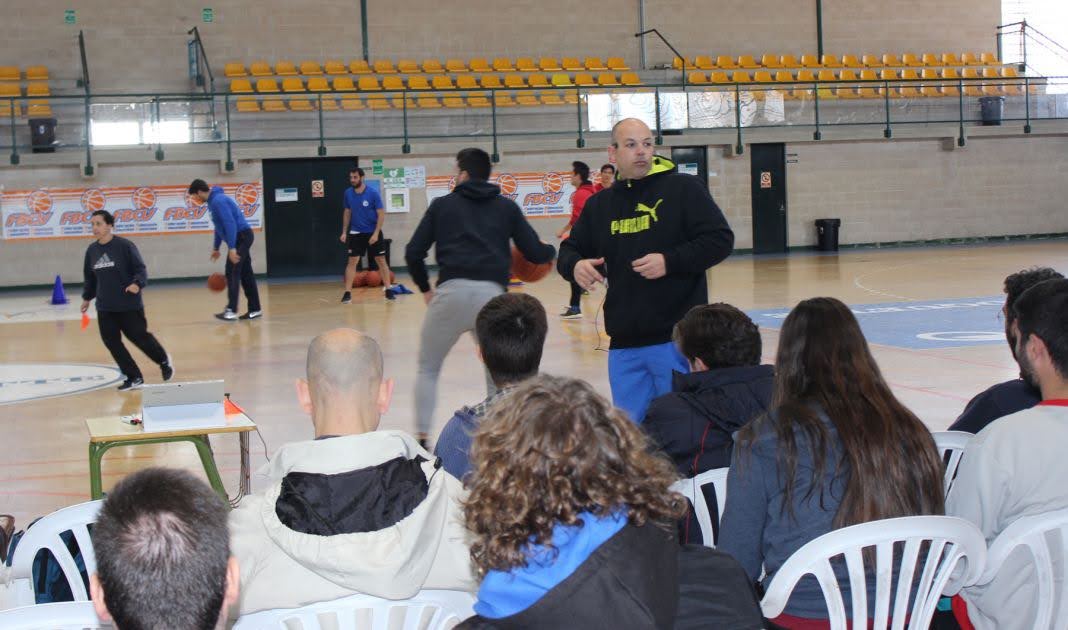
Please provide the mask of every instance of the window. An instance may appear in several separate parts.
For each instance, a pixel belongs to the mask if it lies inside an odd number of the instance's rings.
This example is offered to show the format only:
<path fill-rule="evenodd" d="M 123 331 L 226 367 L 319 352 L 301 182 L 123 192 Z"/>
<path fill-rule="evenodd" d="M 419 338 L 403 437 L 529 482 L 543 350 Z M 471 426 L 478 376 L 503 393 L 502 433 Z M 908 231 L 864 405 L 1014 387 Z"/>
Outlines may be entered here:
<path fill-rule="evenodd" d="M 91 123 L 91 134 L 92 144 L 96 146 L 137 145 L 141 143 L 140 126 L 137 122 L 132 121 L 116 122 L 106 122 L 94 120 Z"/>
<path fill-rule="evenodd" d="M 1068 4 L 1062 0 L 1002 0 L 1002 23 L 1008 25 L 1026 21 L 1027 29 L 1021 32 L 1020 26 L 1009 26 L 1001 30 L 1002 61 L 1009 63 L 1026 63 L 1026 74 L 1034 76 L 1068 76 Z M 1051 81 L 1047 91 L 1051 93 L 1068 93 L 1068 88 L 1063 79 Z"/>

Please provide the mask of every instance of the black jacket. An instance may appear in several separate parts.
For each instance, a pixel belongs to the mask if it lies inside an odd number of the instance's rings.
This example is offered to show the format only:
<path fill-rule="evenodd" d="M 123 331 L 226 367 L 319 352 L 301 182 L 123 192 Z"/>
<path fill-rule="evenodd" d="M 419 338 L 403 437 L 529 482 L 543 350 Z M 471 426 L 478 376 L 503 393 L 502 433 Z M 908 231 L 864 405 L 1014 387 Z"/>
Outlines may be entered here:
<path fill-rule="evenodd" d="M 96 298 L 98 311 L 111 312 L 122 312 L 143 310 L 142 293 L 128 293 L 125 288 L 132 284 L 136 284 L 143 289 L 147 283 L 147 270 L 139 251 L 134 243 L 120 236 L 113 236 L 109 242 L 103 245 L 96 241 L 92 242 L 87 249 L 84 259 L 83 268 L 84 282 L 82 296 L 87 301 Z"/>
<path fill-rule="evenodd" d="M 438 284 L 457 278 L 495 282 L 507 289 L 511 263 L 510 238 L 528 261 L 539 264 L 551 262 L 556 254 L 555 247 L 541 242 L 516 203 L 500 195 L 499 187 L 484 181 L 469 180 L 456 186 L 452 192 L 432 201 L 406 247 L 405 259 L 414 283 L 425 293 L 430 287 L 425 260 L 431 246 L 436 246 L 435 255 L 439 269 Z"/>
<path fill-rule="evenodd" d="M 724 368 L 686 374 L 674 373 L 672 392 L 654 399 L 648 409 L 642 427 L 656 445 L 673 460 L 680 474 L 688 478 L 705 471 L 729 466 L 733 447 L 732 434 L 754 418 L 768 410 L 773 390 L 774 370 L 771 364 L 747 367 Z"/>
<path fill-rule="evenodd" d="M 700 546 L 679 546 L 673 536 L 652 524 L 641 527 L 628 525 L 599 547 L 568 577 L 526 610 L 506 618 L 492 619 L 476 616 L 466 620 L 456 628 L 484 630 L 527 629 L 577 629 L 604 628 L 619 629 L 720 628 L 736 630 L 756 630 L 764 626 L 752 584 L 739 564 L 724 553 Z"/>
<path fill-rule="evenodd" d="M 955 431 L 963 431 L 976 434 L 996 419 L 1036 406 L 1041 400 L 1041 393 L 1022 379 L 1016 379 L 997 384 L 978 394 L 968 403 L 965 409 L 948 429 Z"/>
<path fill-rule="evenodd" d="M 574 266 L 582 259 L 604 257 L 608 284 L 605 306 L 605 325 L 613 348 L 639 347 L 670 342 L 673 327 L 692 306 L 708 303 L 705 271 L 727 257 L 733 249 L 734 236 L 722 212 L 710 195 L 706 184 L 694 176 L 678 173 L 673 162 L 656 155 L 649 175 L 637 180 L 619 180 L 610 188 L 600 191 L 588 200 L 568 239 L 561 244 L 558 271 L 566 280 L 573 280 Z M 661 253 L 665 256 L 666 276 L 648 281 L 632 269 L 633 261 L 651 253 Z"/>

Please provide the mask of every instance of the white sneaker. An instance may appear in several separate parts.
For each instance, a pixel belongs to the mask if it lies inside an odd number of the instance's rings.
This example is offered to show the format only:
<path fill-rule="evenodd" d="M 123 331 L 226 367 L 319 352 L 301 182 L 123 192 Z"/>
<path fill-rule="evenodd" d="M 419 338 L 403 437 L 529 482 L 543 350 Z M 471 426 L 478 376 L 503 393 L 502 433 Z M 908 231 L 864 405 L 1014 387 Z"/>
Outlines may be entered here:
<path fill-rule="evenodd" d="M 226 321 L 236 321 L 238 318 L 237 314 L 233 311 L 227 308 L 224 312 L 215 314 L 215 318 Z"/>

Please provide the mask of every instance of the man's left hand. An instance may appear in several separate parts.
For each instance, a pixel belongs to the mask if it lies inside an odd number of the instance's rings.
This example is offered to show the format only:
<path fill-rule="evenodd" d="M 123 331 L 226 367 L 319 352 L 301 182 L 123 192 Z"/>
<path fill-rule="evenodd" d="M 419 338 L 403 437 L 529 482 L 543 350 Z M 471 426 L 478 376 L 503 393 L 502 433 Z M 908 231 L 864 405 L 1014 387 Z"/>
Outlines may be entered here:
<path fill-rule="evenodd" d="M 236 249 L 230 249 L 228 252 L 228 258 L 232 264 L 239 264 L 241 259 Z"/>
<path fill-rule="evenodd" d="M 135 283 L 132 283 L 124 289 L 127 292 L 135 295 L 140 292 L 140 286 Z"/>
<path fill-rule="evenodd" d="M 376 230 L 370 237 L 368 243 L 372 245 L 376 243 L 379 239 L 380 235 Z"/>
<path fill-rule="evenodd" d="M 664 255 L 659 253 L 650 253 L 632 262 L 632 267 L 638 274 L 647 279 L 657 279 L 666 275 L 666 264 Z"/>

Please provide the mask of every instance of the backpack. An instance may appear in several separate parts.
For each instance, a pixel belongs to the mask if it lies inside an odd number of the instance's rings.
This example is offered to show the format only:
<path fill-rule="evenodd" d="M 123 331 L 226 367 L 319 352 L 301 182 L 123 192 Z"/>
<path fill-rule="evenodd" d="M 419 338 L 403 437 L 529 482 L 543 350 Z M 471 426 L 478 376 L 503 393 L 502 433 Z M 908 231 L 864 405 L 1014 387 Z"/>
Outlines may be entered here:
<path fill-rule="evenodd" d="M 32 581 L 36 604 L 74 601 L 74 595 L 60 565 L 48 549 L 39 550 L 32 563 Z M 89 588 L 89 578 L 81 552 L 73 533 L 66 531 L 60 534 L 63 543 L 71 553 L 87 592 Z M 6 563 L 9 567 L 18 544 L 25 533 L 24 529 L 13 535 L 9 546 Z"/>

